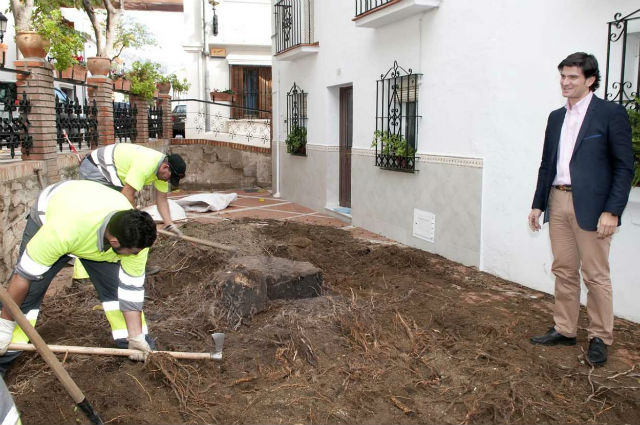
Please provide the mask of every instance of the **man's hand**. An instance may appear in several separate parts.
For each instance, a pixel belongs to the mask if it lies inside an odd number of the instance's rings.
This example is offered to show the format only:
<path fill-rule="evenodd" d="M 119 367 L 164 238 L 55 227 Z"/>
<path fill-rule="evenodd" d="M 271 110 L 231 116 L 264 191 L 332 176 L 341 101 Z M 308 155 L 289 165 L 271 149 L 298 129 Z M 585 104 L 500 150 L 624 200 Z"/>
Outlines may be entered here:
<path fill-rule="evenodd" d="M 173 223 L 164 227 L 163 230 L 169 231 L 180 237 L 184 236 L 183 235 L 183 232 L 174 224 Z"/>
<path fill-rule="evenodd" d="M 530 230 L 535 232 L 540 230 L 541 228 L 539 221 L 542 211 L 543 210 L 536 208 L 532 209 L 528 217 L 528 222 Z"/>
<path fill-rule="evenodd" d="M 139 350 L 139 353 L 136 353 L 129 356 L 129 359 L 136 361 L 145 361 L 150 352 L 152 351 L 145 338 L 144 332 L 139 335 L 127 338 L 128 342 L 129 342 L 128 347 L 130 349 Z"/>
<path fill-rule="evenodd" d="M 597 230 L 598 238 L 603 239 L 613 234 L 618 226 L 618 216 L 617 216 L 605 211 L 601 215 L 598 221 Z"/>
<path fill-rule="evenodd" d="M 16 323 L 17 322 L 1 318 L 0 319 L 0 356 L 5 354 L 12 339 L 14 328 L 16 327 Z"/>

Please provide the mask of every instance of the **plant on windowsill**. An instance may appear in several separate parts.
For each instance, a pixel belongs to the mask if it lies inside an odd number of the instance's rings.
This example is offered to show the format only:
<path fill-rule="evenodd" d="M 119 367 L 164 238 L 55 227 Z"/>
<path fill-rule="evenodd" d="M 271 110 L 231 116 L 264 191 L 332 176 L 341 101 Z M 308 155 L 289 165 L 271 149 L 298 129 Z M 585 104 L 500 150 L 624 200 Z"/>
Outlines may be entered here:
<path fill-rule="evenodd" d="M 634 175 L 632 183 L 632 186 L 640 186 L 640 98 L 636 97 L 634 100 L 634 104 L 631 109 L 627 109 L 631 125 L 632 133 L 632 142 L 635 161 Z"/>
<path fill-rule="evenodd" d="M 214 89 L 214 91 L 210 93 L 212 101 L 219 101 L 234 102 L 235 100 L 235 94 L 233 90 L 229 89 L 227 89 L 223 91 L 217 90 L 219 89 Z"/>
<path fill-rule="evenodd" d="M 306 156 L 307 129 L 304 127 L 299 126 L 295 126 L 289 133 L 285 142 L 287 146 L 287 152 L 294 155 Z"/>
<path fill-rule="evenodd" d="M 376 147 L 380 144 L 375 164 L 383 168 L 402 170 L 405 171 L 413 171 L 415 167 L 415 150 L 401 134 L 394 134 L 387 131 L 380 131 L 378 130 L 374 132 L 374 137 L 370 147 Z"/>

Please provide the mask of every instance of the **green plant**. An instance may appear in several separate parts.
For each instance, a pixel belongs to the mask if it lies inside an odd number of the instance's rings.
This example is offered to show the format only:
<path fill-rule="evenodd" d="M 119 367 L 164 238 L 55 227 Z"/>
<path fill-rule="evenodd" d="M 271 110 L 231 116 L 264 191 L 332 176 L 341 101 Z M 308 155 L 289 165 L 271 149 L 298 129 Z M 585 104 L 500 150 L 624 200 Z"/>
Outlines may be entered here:
<path fill-rule="evenodd" d="M 180 93 L 188 91 L 191 85 L 190 84 L 187 80 L 188 79 L 184 78 L 181 80 L 177 79 L 179 78 L 174 74 L 170 74 L 170 80 L 173 90 L 174 93 Z"/>
<path fill-rule="evenodd" d="M 49 55 L 54 61 L 54 67 L 59 71 L 66 69 L 78 63 L 82 56 L 78 56 L 77 52 L 83 50 L 85 40 L 83 36 L 72 27 L 66 24 L 59 9 L 48 10 L 48 8 L 37 6 L 32 18 L 34 30 L 38 32 L 44 39 L 50 40 L 51 44 Z"/>
<path fill-rule="evenodd" d="M 415 154 L 415 150 L 401 134 L 393 134 L 387 131 L 378 131 L 380 130 L 374 132 L 374 137 L 370 147 L 375 147 L 381 144 L 380 153 L 384 155 L 392 155 L 402 157 L 413 157 Z"/>
<path fill-rule="evenodd" d="M 307 135 L 307 131 L 305 127 L 295 126 L 289 133 L 285 142 L 287 146 L 287 151 L 290 153 L 303 153 L 305 150 Z"/>
<path fill-rule="evenodd" d="M 131 93 L 141 97 L 149 101 L 153 100 L 159 75 L 159 71 L 160 65 L 153 62 L 145 62 L 135 61 L 130 71 L 126 73 L 127 79 L 131 81 Z"/>
<path fill-rule="evenodd" d="M 632 182 L 633 186 L 640 186 L 640 108 L 640 98 L 636 97 L 634 101 L 636 107 L 627 109 L 631 125 L 632 133 L 632 142 L 635 161 L 635 168 L 634 177 Z"/>
<path fill-rule="evenodd" d="M 217 89 L 212 90 L 217 93 L 222 93 L 234 95 L 236 93 L 233 90 L 229 89 L 221 90 Z"/>
<path fill-rule="evenodd" d="M 157 78 L 157 82 L 158 84 L 162 84 L 171 83 L 171 76 L 169 75 L 158 74 Z"/>

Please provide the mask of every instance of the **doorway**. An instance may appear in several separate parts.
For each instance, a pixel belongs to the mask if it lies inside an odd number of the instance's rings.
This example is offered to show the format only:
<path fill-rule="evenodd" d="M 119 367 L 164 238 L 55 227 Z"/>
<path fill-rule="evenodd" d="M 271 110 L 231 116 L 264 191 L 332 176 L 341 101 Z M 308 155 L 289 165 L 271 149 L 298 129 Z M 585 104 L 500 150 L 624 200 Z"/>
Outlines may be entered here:
<path fill-rule="evenodd" d="M 342 207 L 351 208 L 351 159 L 353 126 L 353 86 L 340 88 L 339 146 L 339 205 Z"/>

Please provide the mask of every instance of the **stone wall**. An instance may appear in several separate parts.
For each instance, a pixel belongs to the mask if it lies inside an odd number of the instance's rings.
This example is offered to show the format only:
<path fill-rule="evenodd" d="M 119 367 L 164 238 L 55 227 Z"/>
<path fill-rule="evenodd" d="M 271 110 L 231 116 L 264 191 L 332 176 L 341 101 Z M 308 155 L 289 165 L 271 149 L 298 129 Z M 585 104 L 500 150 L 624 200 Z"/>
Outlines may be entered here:
<path fill-rule="evenodd" d="M 207 190 L 239 188 L 271 187 L 271 149 L 225 142 L 195 139 L 172 139 L 170 151 L 182 155 L 187 165 L 186 177 L 181 182 L 181 188 Z"/>

